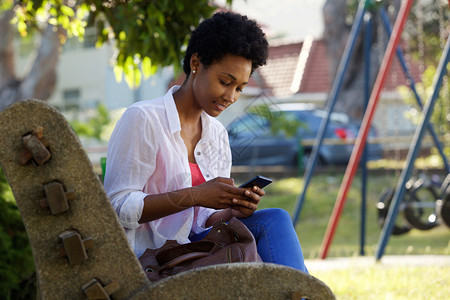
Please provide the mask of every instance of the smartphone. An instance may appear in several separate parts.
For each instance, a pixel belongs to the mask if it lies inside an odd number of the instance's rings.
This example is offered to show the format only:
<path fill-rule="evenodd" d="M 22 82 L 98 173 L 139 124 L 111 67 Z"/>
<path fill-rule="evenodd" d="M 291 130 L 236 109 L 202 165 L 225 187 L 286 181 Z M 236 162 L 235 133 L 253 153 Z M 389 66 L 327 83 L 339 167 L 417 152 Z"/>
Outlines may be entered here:
<path fill-rule="evenodd" d="M 256 176 L 245 183 L 239 186 L 241 188 L 250 188 L 254 186 L 258 186 L 259 188 L 263 188 L 269 184 L 272 183 L 272 180 L 268 178 L 258 175 Z"/>

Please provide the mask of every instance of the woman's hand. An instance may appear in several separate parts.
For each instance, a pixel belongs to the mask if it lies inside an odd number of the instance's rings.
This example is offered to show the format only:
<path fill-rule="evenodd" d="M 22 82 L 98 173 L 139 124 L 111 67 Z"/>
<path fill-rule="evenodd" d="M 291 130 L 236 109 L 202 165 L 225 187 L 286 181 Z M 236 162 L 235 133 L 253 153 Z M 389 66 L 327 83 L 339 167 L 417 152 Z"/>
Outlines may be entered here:
<path fill-rule="evenodd" d="M 205 226 L 208 227 L 221 220 L 228 221 L 233 217 L 240 218 L 245 218 L 251 216 L 257 208 L 261 197 L 265 195 L 264 190 L 256 186 L 251 189 L 247 188 L 236 188 L 241 192 L 244 197 L 243 199 L 233 198 L 231 202 L 233 204 L 228 208 L 217 212 L 210 216 L 208 220 L 206 221 Z M 231 181 L 232 185 L 234 183 Z"/>
<path fill-rule="evenodd" d="M 247 188 L 234 187 L 234 180 L 231 178 L 218 177 L 192 188 L 193 190 L 193 197 L 195 205 L 207 207 L 216 209 L 233 208 L 234 214 L 240 217 L 249 217 L 257 208 L 257 206 L 261 198 L 265 193 L 263 190 L 255 186 L 251 189 Z"/>
<path fill-rule="evenodd" d="M 245 218 L 251 216 L 256 210 L 259 203 L 261 199 L 261 197 L 265 195 L 265 191 L 257 186 L 252 187 L 254 188 L 249 189 L 245 189 L 244 193 L 247 198 L 243 200 L 233 199 L 233 203 L 237 204 L 231 208 L 231 211 L 234 217 L 239 218 Z"/>
<path fill-rule="evenodd" d="M 231 178 L 218 177 L 208 181 L 207 181 L 197 186 L 191 188 L 192 190 L 192 194 L 191 196 L 195 205 L 217 209 L 222 209 L 230 207 L 234 205 L 233 199 L 238 199 L 242 200 L 246 198 L 244 194 L 245 190 L 244 189 L 240 189 L 234 186 L 234 180 Z"/>

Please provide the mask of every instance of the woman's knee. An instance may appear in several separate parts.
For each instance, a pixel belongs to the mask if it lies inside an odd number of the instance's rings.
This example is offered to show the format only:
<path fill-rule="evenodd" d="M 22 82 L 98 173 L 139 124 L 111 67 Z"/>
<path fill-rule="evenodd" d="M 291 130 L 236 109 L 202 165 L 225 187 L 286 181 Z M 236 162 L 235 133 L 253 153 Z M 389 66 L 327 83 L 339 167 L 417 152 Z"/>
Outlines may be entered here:
<path fill-rule="evenodd" d="M 287 223 L 292 224 L 291 218 L 289 214 L 286 210 L 279 208 L 269 208 L 265 209 L 259 210 L 255 213 L 260 213 L 263 217 L 268 218 L 273 222 L 277 223 L 278 224 Z"/>

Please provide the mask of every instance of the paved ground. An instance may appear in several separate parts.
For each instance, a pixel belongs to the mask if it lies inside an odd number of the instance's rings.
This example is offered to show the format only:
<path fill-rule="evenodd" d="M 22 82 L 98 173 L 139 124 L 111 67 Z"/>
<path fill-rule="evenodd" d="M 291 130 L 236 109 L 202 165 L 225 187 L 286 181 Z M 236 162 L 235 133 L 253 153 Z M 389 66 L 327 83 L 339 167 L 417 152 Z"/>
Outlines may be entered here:
<path fill-rule="evenodd" d="M 450 266 L 450 255 L 394 255 L 392 256 L 383 256 L 380 261 L 376 261 L 374 256 L 334 258 L 328 258 L 323 260 L 319 259 L 308 259 L 304 261 L 309 271 L 318 271 L 359 267 L 379 265 L 388 267 L 393 265 L 398 266 Z"/>

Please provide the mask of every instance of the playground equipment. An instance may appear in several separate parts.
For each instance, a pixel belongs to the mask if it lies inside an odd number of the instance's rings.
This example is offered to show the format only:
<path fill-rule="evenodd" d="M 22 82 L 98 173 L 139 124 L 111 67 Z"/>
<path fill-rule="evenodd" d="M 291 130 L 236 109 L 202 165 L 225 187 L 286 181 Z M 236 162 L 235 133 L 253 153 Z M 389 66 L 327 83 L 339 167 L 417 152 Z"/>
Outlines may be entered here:
<path fill-rule="evenodd" d="M 377 210 L 378 214 L 377 219 L 379 226 L 383 227 L 386 222 L 387 215 L 392 202 L 395 190 L 394 188 L 386 188 L 383 190 L 377 205 Z M 411 226 L 402 219 L 401 221 L 397 219 L 392 231 L 392 235 L 401 235 L 407 233 L 411 230 Z"/>
<path fill-rule="evenodd" d="M 388 19 L 384 16 L 385 27 L 390 34 L 390 39 L 382 61 L 378 75 L 374 85 L 356 142 L 347 168 L 344 177 L 323 242 L 320 257 L 325 259 L 346 199 L 346 197 L 361 159 L 367 138 L 368 131 L 371 125 L 380 94 L 388 73 L 395 52 L 399 58 L 406 75 L 410 81 L 410 86 L 420 107 L 422 104 L 420 98 L 415 90 L 414 83 L 406 67 L 401 50 L 398 46 L 401 34 L 413 2 L 412 0 L 402 2 L 394 27 L 391 33 Z M 450 173 L 450 166 L 431 125 L 429 119 L 441 85 L 448 61 L 448 49 L 449 39 L 444 49 L 433 86 L 433 94 L 424 108 L 424 118 L 417 130 L 408 156 L 406 166 L 403 171 L 402 176 L 393 196 L 392 205 L 387 216 L 381 239 L 381 245 L 376 258 L 381 259 L 387 240 L 393 229 L 398 210 L 399 203 L 404 199 L 405 184 L 411 173 L 411 169 L 423 136 L 424 128 L 429 131 L 438 150 L 443 160 L 446 171 Z M 330 99 L 327 103 L 327 111 L 329 115 L 333 109 L 355 44 L 364 16 L 370 20 L 370 12 L 368 8 L 374 1 L 360 1 L 359 5 L 346 47 L 330 94 Z M 318 150 L 321 146 L 323 137 L 329 118 L 325 118 L 321 125 L 312 153 L 305 170 L 305 179 L 303 192 L 299 195 L 293 217 L 294 225 L 298 220 L 310 180 L 316 163 Z M 365 186 L 363 182 L 362 197 L 361 254 L 363 254 L 365 217 Z M 365 162 L 362 160 L 363 180 L 366 181 L 365 168 Z M 385 14 L 381 8 L 381 15 Z M 370 27 L 370 22 L 365 23 Z"/>
<path fill-rule="evenodd" d="M 381 259 L 388 241 L 393 225 L 398 214 L 398 210 L 405 193 L 405 184 L 409 178 L 423 138 L 425 130 L 428 125 L 433 108 L 439 93 L 443 78 L 447 70 L 447 65 L 450 59 L 450 36 L 449 36 L 436 72 L 433 82 L 433 92 L 426 103 L 420 123 L 416 131 L 405 163 L 405 167 L 403 170 L 396 189 L 394 196 L 393 204 L 389 211 L 388 218 L 389 222 L 386 223 L 381 234 L 376 254 L 377 260 Z M 446 172 L 450 173 L 449 168 Z"/>
<path fill-rule="evenodd" d="M 407 233 L 413 228 L 421 230 L 428 230 L 434 228 L 440 224 L 438 220 L 438 211 L 437 204 L 440 199 L 443 199 L 444 191 L 439 180 L 437 175 L 430 177 L 422 175 L 417 179 L 412 178 L 406 183 L 405 190 L 405 196 L 399 209 L 403 218 L 397 218 L 396 222 L 392 230 L 392 235 L 399 235 Z M 383 228 L 386 222 L 388 212 L 394 196 L 395 188 L 388 188 L 383 192 L 377 205 L 378 213 L 378 223 Z"/>
<path fill-rule="evenodd" d="M 436 205 L 436 209 L 438 216 L 439 221 L 444 224 L 450 228 L 450 174 L 448 174 L 441 187 L 441 199 L 438 199 Z"/>

